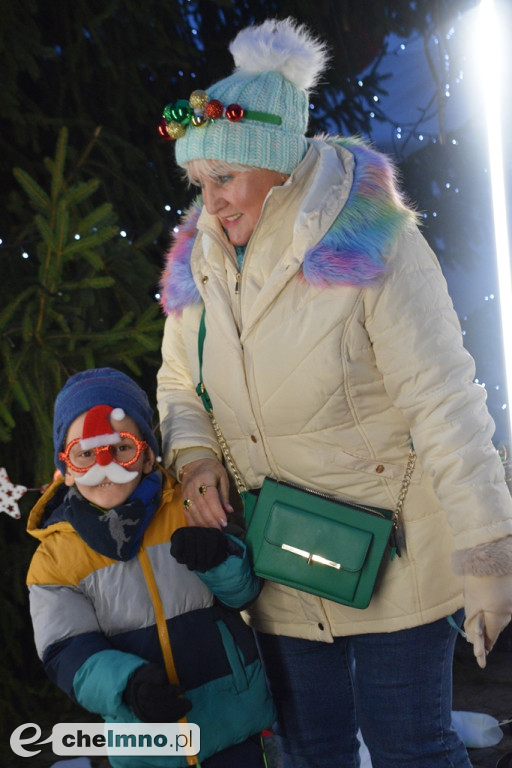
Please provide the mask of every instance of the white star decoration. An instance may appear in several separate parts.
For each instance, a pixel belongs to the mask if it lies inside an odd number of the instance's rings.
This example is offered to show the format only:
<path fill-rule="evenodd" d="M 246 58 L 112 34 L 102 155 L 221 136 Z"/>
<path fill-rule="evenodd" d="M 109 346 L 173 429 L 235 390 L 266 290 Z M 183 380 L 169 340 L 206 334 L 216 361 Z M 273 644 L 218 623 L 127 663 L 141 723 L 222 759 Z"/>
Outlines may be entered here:
<path fill-rule="evenodd" d="M 20 519 L 21 515 L 16 501 L 24 495 L 27 490 L 25 486 L 19 485 L 15 485 L 10 481 L 5 468 L 0 468 L 0 512 L 4 512 L 15 519 Z"/>

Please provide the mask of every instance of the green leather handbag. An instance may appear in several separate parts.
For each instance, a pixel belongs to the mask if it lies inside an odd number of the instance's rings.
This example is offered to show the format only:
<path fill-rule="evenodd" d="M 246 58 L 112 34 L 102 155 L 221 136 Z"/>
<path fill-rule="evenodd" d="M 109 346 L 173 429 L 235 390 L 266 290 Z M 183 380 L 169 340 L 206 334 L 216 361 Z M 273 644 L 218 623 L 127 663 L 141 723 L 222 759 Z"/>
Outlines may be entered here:
<path fill-rule="evenodd" d="M 261 577 L 357 608 L 366 608 L 370 601 L 381 564 L 393 531 L 392 512 L 368 508 L 331 498 L 266 477 L 247 525 L 246 543 L 250 551 L 255 572 Z"/>
<path fill-rule="evenodd" d="M 200 381 L 196 389 L 209 416 L 224 457 L 231 470 L 244 505 L 244 515 L 246 526 L 246 542 L 251 558 L 254 572 L 263 578 L 356 608 L 365 609 L 370 602 L 386 551 L 392 561 L 395 554 L 400 555 L 397 540 L 398 521 L 413 471 L 416 457 L 411 449 L 395 511 L 359 505 L 292 484 L 266 477 L 260 491 L 248 490 L 235 464 L 227 444 L 213 413 L 212 405 L 202 379 L 202 357 L 205 334 L 205 313 L 203 312 L 199 332 L 199 367 Z"/>

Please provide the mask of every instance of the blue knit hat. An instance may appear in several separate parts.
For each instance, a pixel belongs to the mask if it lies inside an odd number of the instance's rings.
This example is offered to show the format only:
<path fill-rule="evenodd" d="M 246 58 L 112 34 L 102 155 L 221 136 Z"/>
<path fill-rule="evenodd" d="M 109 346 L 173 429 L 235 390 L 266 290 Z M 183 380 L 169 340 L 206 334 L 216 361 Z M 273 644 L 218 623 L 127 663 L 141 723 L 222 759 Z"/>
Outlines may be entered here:
<path fill-rule="evenodd" d="M 307 150 L 306 132 L 309 118 L 309 91 L 316 83 L 327 59 L 325 45 L 313 38 L 307 28 L 289 18 L 281 21 L 269 20 L 258 26 L 248 27 L 239 33 L 229 47 L 236 65 L 233 74 L 209 87 L 206 91 L 194 91 L 189 102 L 182 100 L 166 106 L 160 126 L 160 135 L 176 139 L 176 160 L 180 167 L 195 159 L 210 159 L 268 169 L 290 174 L 303 158 Z"/>
<path fill-rule="evenodd" d="M 83 413 L 98 405 L 107 405 L 113 408 L 120 408 L 135 421 L 141 432 L 143 438 L 156 455 L 158 454 L 158 444 L 152 428 L 153 411 L 149 404 L 148 397 L 135 381 L 125 374 L 113 368 L 106 367 L 97 369 L 90 369 L 76 374 L 70 377 L 56 398 L 54 409 L 53 436 L 56 466 L 64 473 L 66 464 L 59 460 L 58 453 L 63 450 L 67 432 L 72 422 Z"/>

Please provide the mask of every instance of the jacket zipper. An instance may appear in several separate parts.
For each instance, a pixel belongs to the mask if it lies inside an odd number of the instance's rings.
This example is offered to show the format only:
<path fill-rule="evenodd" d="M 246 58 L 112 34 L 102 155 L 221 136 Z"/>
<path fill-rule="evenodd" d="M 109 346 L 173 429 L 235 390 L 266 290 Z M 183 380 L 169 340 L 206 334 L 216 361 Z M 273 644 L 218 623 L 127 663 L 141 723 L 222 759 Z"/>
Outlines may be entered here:
<path fill-rule="evenodd" d="M 224 243 L 214 230 L 207 228 L 204 231 L 208 233 L 217 244 L 221 250 L 225 253 L 229 260 L 234 265 L 236 269 L 235 276 L 235 288 L 234 292 L 237 296 L 240 293 L 241 273 L 238 268 L 238 264 L 236 258 L 237 257 L 233 258 L 233 254 L 226 248 Z"/>

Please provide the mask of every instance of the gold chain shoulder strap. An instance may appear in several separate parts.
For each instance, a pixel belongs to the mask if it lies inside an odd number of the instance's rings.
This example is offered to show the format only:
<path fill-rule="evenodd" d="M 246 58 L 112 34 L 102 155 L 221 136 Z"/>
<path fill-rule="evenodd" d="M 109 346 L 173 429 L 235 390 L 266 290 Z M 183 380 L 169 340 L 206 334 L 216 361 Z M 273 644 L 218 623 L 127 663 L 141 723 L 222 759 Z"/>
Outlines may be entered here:
<path fill-rule="evenodd" d="M 405 498 L 410 484 L 416 461 L 416 454 L 413 448 L 411 446 L 409 453 L 408 460 L 397 502 L 396 508 L 393 517 L 394 528 L 397 525 L 398 517 L 402 514 Z"/>
<path fill-rule="evenodd" d="M 231 471 L 237 487 L 237 489 L 240 494 L 247 491 L 247 487 L 235 463 L 221 429 L 211 408 L 207 412 L 209 416 L 218 442 L 225 459 Z"/>

